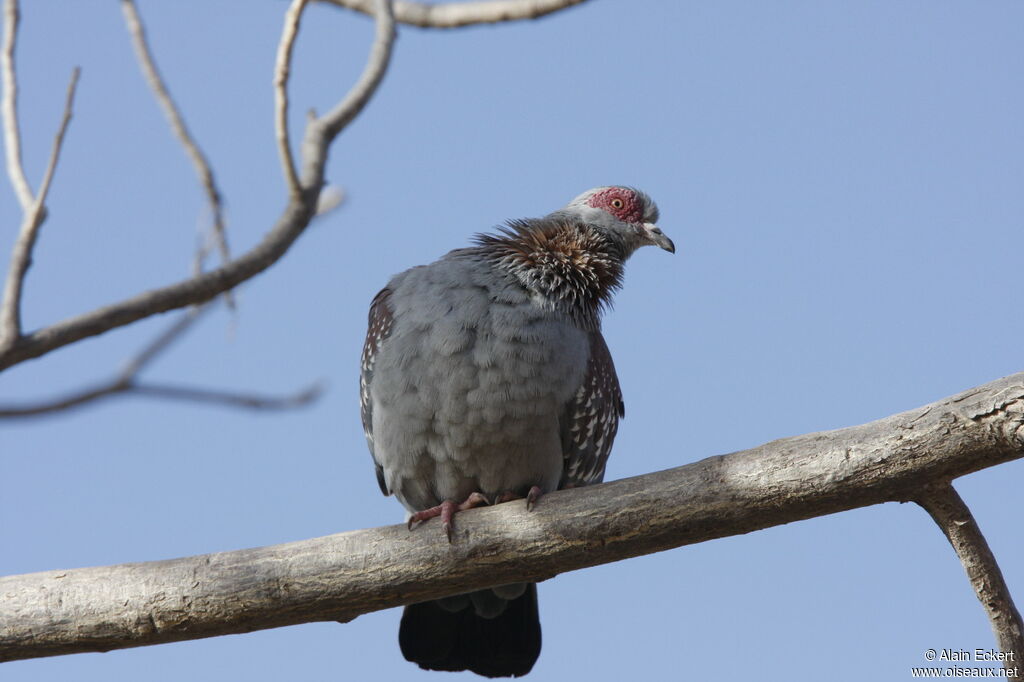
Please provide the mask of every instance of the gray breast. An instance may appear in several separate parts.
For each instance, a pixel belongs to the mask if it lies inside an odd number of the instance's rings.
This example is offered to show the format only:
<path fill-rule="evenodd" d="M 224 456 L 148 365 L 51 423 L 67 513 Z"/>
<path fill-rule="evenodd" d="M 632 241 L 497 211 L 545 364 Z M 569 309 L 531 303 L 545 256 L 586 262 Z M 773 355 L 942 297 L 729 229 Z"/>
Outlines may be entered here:
<path fill-rule="evenodd" d="M 562 470 L 563 456 L 558 420 L 563 408 L 583 382 L 588 352 L 587 335 L 562 316 L 531 297 L 525 289 L 482 258 L 456 253 L 434 263 L 399 274 L 389 284 L 394 321 L 391 333 L 378 352 L 371 391 L 375 455 L 384 470 L 387 485 L 410 511 L 425 509 L 447 499 L 461 501 L 477 489 L 492 498 L 510 490 L 521 495 L 534 484 L 546 492 L 556 489 Z"/>

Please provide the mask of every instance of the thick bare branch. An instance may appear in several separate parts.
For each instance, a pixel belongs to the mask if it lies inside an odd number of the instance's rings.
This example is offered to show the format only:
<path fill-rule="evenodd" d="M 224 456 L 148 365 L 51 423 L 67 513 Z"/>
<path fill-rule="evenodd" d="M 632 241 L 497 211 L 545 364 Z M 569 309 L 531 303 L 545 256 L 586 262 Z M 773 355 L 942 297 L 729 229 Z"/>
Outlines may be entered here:
<path fill-rule="evenodd" d="M 11 261 L 5 284 L 3 300 L 0 304 L 0 353 L 13 347 L 21 337 L 21 303 L 24 280 L 31 263 L 33 249 L 37 239 L 39 230 L 46 216 L 45 204 L 59 158 L 66 132 L 71 119 L 73 102 L 81 70 L 77 66 L 72 72 L 67 91 L 62 119 L 54 141 L 38 194 L 26 210 L 20 230 L 12 252 Z"/>
<path fill-rule="evenodd" d="M 211 166 L 186 124 L 157 67 L 148 43 L 144 26 L 134 0 L 121 0 L 122 10 L 138 61 L 148 84 L 168 120 L 173 133 L 179 141 L 193 164 L 211 211 L 213 237 L 223 263 L 230 260 L 222 201 Z M 197 270 L 201 270 L 201 259 Z M 228 305 L 233 304 L 229 296 Z"/>
<path fill-rule="evenodd" d="M 452 2 L 436 4 L 398 0 L 394 4 L 395 17 L 398 22 L 424 28 L 455 28 L 478 24 L 485 24 L 538 18 L 582 3 L 587 0 L 493 0 L 478 2 Z M 373 0 L 320 0 L 323 2 L 374 15 Z"/>
<path fill-rule="evenodd" d="M 159 313 L 205 302 L 258 274 L 279 260 L 315 217 L 330 144 L 348 122 L 354 119 L 369 100 L 387 67 L 394 38 L 394 26 L 389 0 L 377 0 L 379 7 L 376 35 L 370 58 L 362 76 L 340 106 L 322 119 L 316 119 L 308 125 L 303 144 L 303 175 L 301 196 L 292 196 L 282 216 L 262 241 L 245 254 L 214 270 L 63 321 L 21 337 L 7 351 L 0 351 L 0 371 L 20 362 L 37 357 L 61 347 Z"/>
<path fill-rule="evenodd" d="M 946 536 L 959 558 L 980 602 L 988 615 L 998 646 L 1005 653 L 1013 652 L 1013 656 L 1002 663 L 1007 671 L 1019 672 L 1024 648 L 1024 624 L 995 558 L 977 523 L 966 504 L 949 483 L 935 483 L 925 487 L 915 501 L 927 511 Z"/>
<path fill-rule="evenodd" d="M 20 17 L 18 0 L 5 0 L 3 11 L 4 18 L 3 43 L 0 53 L 0 68 L 2 72 L 3 84 L 2 111 L 6 157 L 7 172 L 17 197 L 24 211 L 28 211 L 34 199 L 22 166 L 21 141 L 17 110 L 17 99 L 18 87 L 15 63 L 15 50 Z"/>
<path fill-rule="evenodd" d="M 262 241 L 240 257 L 216 269 L 171 285 L 142 293 L 117 303 L 88 312 L 25 335 L 7 351 L 0 353 L 0 371 L 28 359 L 37 357 L 61 347 L 159 313 L 205 302 L 249 279 L 272 265 L 283 256 L 308 225 L 315 211 L 315 203 L 307 200 L 289 204 L 275 226 Z"/>
<path fill-rule="evenodd" d="M 295 166 L 291 144 L 288 123 L 289 102 L 287 88 L 290 72 L 294 45 L 297 38 L 302 13 L 309 0 L 293 0 L 286 13 L 281 39 L 279 43 L 274 73 L 275 109 L 275 131 L 279 153 L 288 189 L 293 197 L 299 197 L 302 191 Z"/>
<path fill-rule="evenodd" d="M 459 514 L 453 544 L 445 542 L 439 524 L 428 522 L 411 532 L 403 525 L 357 531 L 282 545 L 155 562 L 48 572 L 0 578 L 4 607 L 0 624 L 0 661 L 135 646 L 243 632 L 313 621 L 350 620 L 360 614 L 493 585 L 547 579 L 559 573 L 883 502 L 917 499 L 925 486 L 1024 456 L 1024 372 L 921 408 L 856 427 L 778 440 L 753 449 L 710 458 L 678 468 L 591 487 L 546 494 L 530 514 L 519 501 Z"/>

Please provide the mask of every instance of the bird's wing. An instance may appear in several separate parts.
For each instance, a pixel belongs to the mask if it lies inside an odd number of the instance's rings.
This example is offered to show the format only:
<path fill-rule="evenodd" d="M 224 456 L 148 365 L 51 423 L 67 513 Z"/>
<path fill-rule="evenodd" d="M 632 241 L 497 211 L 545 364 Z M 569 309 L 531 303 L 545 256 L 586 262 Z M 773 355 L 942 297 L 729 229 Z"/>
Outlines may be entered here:
<path fill-rule="evenodd" d="M 617 431 L 619 419 L 626 413 L 618 380 L 610 353 L 600 331 L 592 331 L 590 335 L 590 351 L 585 378 L 579 389 L 566 406 L 560 421 L 564 462 L 562 477 L 559 488 L 574 487 L 598 483 L 603 480 L 607 460 Z"/>
<path fill-rule="evenodd" d="M 385 287 L 374 298 L 369 309 L 367 333 L 361 357 L 360 376 L 360 398 L 361 416 L 367 443 L 374 460 L 377 478 L 381 491 L 386 495 L 391 494 L 386 484 L 383 470 L 374 453 L 374 440 L 372 428 L 372 401 L 370 395 L 370 388 L 372 381 L 377 353 L 385 339 L 389 336 L 393 323 L 393 312 L 390 305 L 391 290 Z"/>

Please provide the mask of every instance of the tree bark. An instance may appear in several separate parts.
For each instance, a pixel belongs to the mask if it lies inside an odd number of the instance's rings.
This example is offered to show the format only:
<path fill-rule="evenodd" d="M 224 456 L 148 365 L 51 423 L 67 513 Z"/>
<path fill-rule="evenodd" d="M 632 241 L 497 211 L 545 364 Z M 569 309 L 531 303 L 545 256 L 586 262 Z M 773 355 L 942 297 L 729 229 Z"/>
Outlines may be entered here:
<path fill-rule="evenodd" d="M 859 426 L 778 440 L 749 450 L 709 458 L 677 468 L 586 488 L 546 494 L 529 514 L 521 500 L 459 514 L 452 544 L 447 543 L 438 523 L 428 522 L 410 532 L 402 525 L 355 531 L 281 545 L 154 562 L 56 571 L 0 578 L 0 661 L 137 646 L 236 633 L 314 621 L 349 620 L 364 613 L 498 584 L 549 579 L 559 573 L 878 503 L 920 499 L 928 489 L 963 475 L 1024 456 L 1024 373 L 1019 373 L 917 409 Z"/>
<path fill-rule="evenodd" d="M 927 511 L 946 536 L 957 555 L 973 588 L 989 619 L 997 645 L 1004 652 L 1014 652 L 1015 656 L 1002 662 L 1009 678 L 1020 679 L 1021 662 L 1018 657 L 1024 653 L 1024 623 L 1018 610 L 1013 601 L 1008 587 L 991 550 L 970 510 L 950 484 L 927 485 L 915 501 Z"/>

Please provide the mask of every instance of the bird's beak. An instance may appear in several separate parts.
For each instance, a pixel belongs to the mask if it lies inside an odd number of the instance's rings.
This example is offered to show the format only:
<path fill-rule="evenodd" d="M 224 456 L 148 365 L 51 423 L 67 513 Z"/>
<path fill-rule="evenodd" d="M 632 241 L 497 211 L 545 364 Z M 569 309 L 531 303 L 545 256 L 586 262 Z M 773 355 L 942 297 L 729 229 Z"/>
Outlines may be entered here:
<path fill-rule="evenodd" d="M 659 227 L 653 223 L 644 223 L 642 227 L 645 236 L 649 243 L 657 246 L 671 253 L 675 253 L 675 247 L 673 242 L 669 237 L 665 235 Z"/>

